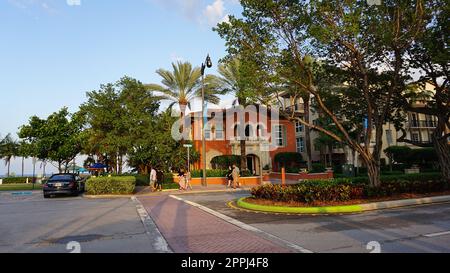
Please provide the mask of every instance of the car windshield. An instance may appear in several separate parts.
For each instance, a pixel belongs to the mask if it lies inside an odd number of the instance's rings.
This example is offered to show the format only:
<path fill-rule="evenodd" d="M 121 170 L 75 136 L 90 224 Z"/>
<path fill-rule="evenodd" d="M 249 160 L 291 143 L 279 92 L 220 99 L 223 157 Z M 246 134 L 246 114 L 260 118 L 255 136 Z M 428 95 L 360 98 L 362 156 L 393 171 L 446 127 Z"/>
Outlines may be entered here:
<path fill-rule="evenodd" d="M 49 182 L 60 181 L 73 181 L 74 179 L 75 178 L 71 175 L 58 175 L 51 177 L 49 180 Z"/>

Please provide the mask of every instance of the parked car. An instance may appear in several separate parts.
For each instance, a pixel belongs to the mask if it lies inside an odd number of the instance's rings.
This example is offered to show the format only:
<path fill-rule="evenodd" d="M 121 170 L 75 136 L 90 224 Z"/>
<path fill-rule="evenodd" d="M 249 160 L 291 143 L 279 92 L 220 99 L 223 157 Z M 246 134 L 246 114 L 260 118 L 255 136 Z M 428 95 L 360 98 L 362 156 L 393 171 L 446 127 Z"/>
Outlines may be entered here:
<path fill-rule="evenodd" d="M 66 195 L 77 196 L 81 193 L 85 191 L 85 185 L 86 179 L 81 178 L 78 174 L 55 174 L 48 179 L 43 185 L 43 190 L 44 198 L 48 198 L 54 195 L 58 195 L 62 194 Z"/>

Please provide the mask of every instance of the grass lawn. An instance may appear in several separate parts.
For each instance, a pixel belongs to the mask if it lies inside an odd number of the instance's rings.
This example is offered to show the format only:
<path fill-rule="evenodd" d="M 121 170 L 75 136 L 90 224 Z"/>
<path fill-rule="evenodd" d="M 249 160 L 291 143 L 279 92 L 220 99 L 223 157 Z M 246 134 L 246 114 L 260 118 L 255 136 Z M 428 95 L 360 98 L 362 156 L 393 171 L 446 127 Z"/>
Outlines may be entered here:
<path fill-rule="evenodd" d="M 5 185 L 0 185 L 0 191 L 28 191 L 33 190 L 33 184 L 3 184 Z M 34 186 L 34 190 L 42 190 L 42 185 L 35 184 L 37 185 Z"/>

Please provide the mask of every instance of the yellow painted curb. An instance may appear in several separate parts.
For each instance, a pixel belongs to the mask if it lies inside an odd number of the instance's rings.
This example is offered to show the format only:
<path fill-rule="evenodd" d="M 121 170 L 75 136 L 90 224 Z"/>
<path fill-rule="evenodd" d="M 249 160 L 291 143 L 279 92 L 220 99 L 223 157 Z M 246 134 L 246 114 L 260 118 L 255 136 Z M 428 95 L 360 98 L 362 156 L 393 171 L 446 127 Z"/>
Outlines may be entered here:
<path fill-rule="evenodd" d="M 325 214 L 348 213 L 358 213 L 363 211 L 363 208 L 359 205 L 340 206 L 324 207 L 293 207 L 273 206 L 259 205 L 246 202 L 244 201 L 249 197 L 245 197 L 238 200 L 237 205 L 242 208 L 255 211 L 267 212 L 280 213 L 303 214 Z"/>

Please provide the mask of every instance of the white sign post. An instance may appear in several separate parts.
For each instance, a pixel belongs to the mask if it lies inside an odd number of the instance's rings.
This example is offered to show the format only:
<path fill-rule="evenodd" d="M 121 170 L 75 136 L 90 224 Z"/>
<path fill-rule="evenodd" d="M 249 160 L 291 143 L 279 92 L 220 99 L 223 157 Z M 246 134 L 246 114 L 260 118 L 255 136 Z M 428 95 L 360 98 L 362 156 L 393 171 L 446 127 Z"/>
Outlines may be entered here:
<path fill-rule="evenodd" d="M 193 146 L 192 144 L 185 144 L 184 147 L 187 148 L 187 159 L 188 157 L 187 163 L 187 167 L 188 165 L 187 171 L 190 172 L 190 148 L 194 147 Z"/>

